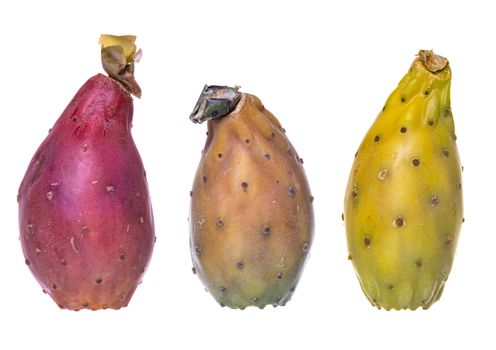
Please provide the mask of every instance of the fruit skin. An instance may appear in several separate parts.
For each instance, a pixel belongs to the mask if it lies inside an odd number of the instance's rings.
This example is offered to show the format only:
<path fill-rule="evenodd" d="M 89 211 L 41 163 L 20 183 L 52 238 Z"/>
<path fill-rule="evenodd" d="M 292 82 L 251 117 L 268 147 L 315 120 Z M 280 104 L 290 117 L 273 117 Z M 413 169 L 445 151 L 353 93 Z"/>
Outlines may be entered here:
<path fill-rule="evenodd" d="M 344 214 L 348 244 L 349 254 L 364 292 L 374 306 L 387 309 L 415 309 L 419 307 L 426 309 L 439 299 L 451 269 L 463 217 L 461 181 L 461 171 L 450 104 L 450 92 L 451 72 L 447 60 L 428 51 L 420 51 L 410 70 L 389 97 L 383 109 L 367 133 L 358 150 L 351 172 L 346 192 Z"/>
<path fill-rule="evenodd" d="M 117 81 L 99 74 L 87 81 L 76 94 L 36 152 L 20 185 L 18 198 L 19 212 L 20 238 L 27 265 L 44 290 L 62 308 L 77 310 L 84 308 L 95 310 L 109 308 L 118 309 L 128 304 L 149 263 L 153 248 L 155 235 L 152 210 L 143 165 L 131 135 L 133 104 L 131 96 Z"/>
<path fill-rule="evenodd" d="M 194 271 L 214 298 L 223 306 L 243 309 L 248 306 L 283 305 L 291 298 L 308 256 L 313 239 L 314 221 L 311 194 L 302 163 L 276 118 L 265 108 L 257 97 L 249 94 L 241 93 L 241 98 L 235 109 L 226 116 L 208 121 L 208 135 L 191 193 L 190 242 Z"/>

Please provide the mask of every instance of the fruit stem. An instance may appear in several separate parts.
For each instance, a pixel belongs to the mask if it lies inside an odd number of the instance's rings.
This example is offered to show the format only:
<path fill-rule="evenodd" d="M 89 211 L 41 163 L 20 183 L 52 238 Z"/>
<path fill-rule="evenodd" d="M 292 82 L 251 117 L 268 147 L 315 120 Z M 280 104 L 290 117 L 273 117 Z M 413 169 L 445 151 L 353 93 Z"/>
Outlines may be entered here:
<path fill-rule="evenodd" d="M 122 84 L 128 92 L 139 98 L 141 97 L 141 89 L 134 77 L 134 65 L 141 57 L 141 50 L 137 51 L 135 43 L 136 37 L 131 35 L 117 36 L 105 34 L 101 34 L 99 41 L 101 48 L 101 59 L 103 68 L 108 75 Z"/>
<path fill-rule="evenodd" d="M 439 55 L 434 54 L 433 50 L 420 50 L 418 55 L 424 67 L 432 73 L 436 73 L 443 70 L 449 63 L 447 59 Z"/>
<path fill-rule="evenodd" d="M 193 111 L 190 116 L 190 120 L 195 123 L 201 123 L 207 120 L 217 119 L 218 118 L 223 117 L 231 113 L 236 107 L 241 98 L 242 93 L 238 91 L 240 87 L 238 86 L 233 87 L 225 86 L 217 86 L 213 85 L 211 86 L 205 85 L 197 102 Z"/>

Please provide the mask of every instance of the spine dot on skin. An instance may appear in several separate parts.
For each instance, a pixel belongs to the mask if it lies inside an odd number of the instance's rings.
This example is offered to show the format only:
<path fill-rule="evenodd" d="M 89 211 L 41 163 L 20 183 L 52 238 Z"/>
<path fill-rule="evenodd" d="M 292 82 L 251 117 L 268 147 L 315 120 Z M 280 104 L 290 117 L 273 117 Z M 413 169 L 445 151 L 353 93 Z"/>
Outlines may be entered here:
<path fill-rule="evenodd" d="M 453 237 L 451 235 L 447 235 L 449 236 L 446 236 L 445 241 L 444 243 L 446 247 L 450 247 L 451 246 L 453 241 Z"/>
<path fill-rule="evenodd" d="M 356 198 L 358 194 L 358 190 L 355 188 L 354 188 L 351 193 L 352 200 L 356 199 Z"/>
<path fill-rule="evenodd" d="M 378 179 L 382 181 L 387 177 L 388 173 L 388 169 L 382 169 L 378 174 Z"/>
<path fill-rule="evenodd" d="M 264 236 L 269 236 L 271 232 L 271 231 L 270 227 L 266 226 L 265 228 L 264 226 L 263 232 Z"/>
<path fill-rule="evenodd" d="M 290 186 L 288 189 L 288 193 L 289 197 L 295 197 L 296 193 L 296 189 L 295 188 Z"/>
<path fill-rule="evenodd" d="M 419 158 L 416 158 L 412 159 L 412 164 L 414 167 L 418 167 L 420 164 L 420 160 Z"/>
<path fill-rule="evenodd" d="M 440 203 L 440 199 L 438 195 L 437 194 L 433 194 L 435 195 L 432 195 L 431 200 L 431 204 L 432 206 L 436 206 Z"/>
<path fill-rule="evenodd" d="M 370 247 L 371 243 L 371 242 L 370 238 L 366 237 L 364 239 L 364 244 L 366 247 Z"/>
<path fill-rule="evenodd" d="M 405 225 L 405 221 L 403 217 L 399 216 L 401 217 L 397 217 L 393 222 L 394 226 L 400 228 L 398 227 L 403 227 Z"/>
<path fill-rule="evenodd" d="M 248 188 L 248 184 L 247 182 L 243 182 L 242 181 L 241 186 L 244 192 L 247 192 Z"/>

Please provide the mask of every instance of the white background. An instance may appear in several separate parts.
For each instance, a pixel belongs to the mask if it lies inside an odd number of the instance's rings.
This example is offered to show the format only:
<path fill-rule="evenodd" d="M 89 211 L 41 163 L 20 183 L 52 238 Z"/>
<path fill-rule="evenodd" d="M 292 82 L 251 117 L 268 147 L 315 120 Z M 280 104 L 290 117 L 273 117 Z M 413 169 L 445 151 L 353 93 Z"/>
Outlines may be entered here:
<path fill-rule="evenodd" d="M 1 221 L 0 244 L 0 349 L 9 349 L 311 349 L 417 349 L 452 348 L 495 349 L 496 342 L 493 337 L 496 293 L 495 272 L 494 169 L 496 26 L 491 2 L 471 0 L 464 6 L 447 1 L 313 1 L 210 1 L 165 2 L 151 6 L 144 1 L 4 1 L 0 6 L 0 24 L 2 43 L 0 86 Z M 75 312 L 60 310 L 43 292 L 25 265 L 18 236 L 16 193 L 29 161 L 50 128 L 81 85 L 100 71 L 99 33 L 136 34 L 144 55 L 135 72 L 143 90 L 142 100 L 136 100 L 133 133 L 147 170 L 156 220 L 157 241 L 151 265 L 128 308 L 119 311 Z M 371 307 L 362 293 L 347 254 L 344 228 L 341 216 L 345 185 L 356 148 L 386 99 L 408 69 L 419 49 L 432 49 L 449 59 L 453 70 L 452 101 L 460 154 L 464 167 L 465 218 L 454 266 L 441 300 L 429 310 L 389 312 Z M 287 134 L 302 157 L 315 199 L 316 233 L 310 259 L 292 301 L 286 307 L 238 310 L 220 308 L 191 272 L 188 238 L 189 192 L 205 138 L 206 125 L 194 125 L 187 119 L 204 84 L 240 84 L 243 91 L 257 95 L 285 126 Z"/>

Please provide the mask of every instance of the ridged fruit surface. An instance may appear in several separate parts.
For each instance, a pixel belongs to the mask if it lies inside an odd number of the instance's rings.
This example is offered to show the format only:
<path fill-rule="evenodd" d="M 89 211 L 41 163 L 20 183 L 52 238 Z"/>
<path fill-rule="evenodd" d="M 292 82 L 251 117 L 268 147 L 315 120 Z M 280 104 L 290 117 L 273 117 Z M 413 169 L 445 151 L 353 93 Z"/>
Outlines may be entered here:
<path fill-rule="evenodd" d="M 300 158 L 289 141 L 277 119 L 265 108 L 256 96 L 236 92 L 239 101 L 233 110 L 220 103 L 220 108 L 216 108 L 217 99 L 209 110 L 215 118 L 208 121 L 208 135 L 191 193 L 190 242 L 194 271 L 214 298 L 223 306 L 243 309 L 248 306 L 284 305 L 293 294 L 308 256 L 312 242 L 314 224 L 312 204 L 313 200 Z M 218 118 L 218 112 L 223 110 L 226 115 Z"/>
<path fill-rule="evenodd" d="M 133 114 L 133 100 L 128 91 L 118 82 L 111 78 L 98 74 L 87 81 L 80 89 L 57 121 L 33 157 L 20 186 L 18 195 L 20 236 L 26 263 L 43 289 L 62 308 L 77 310 L 85 308 L 94 310 L 109 308 L 118 309 L 127 305 L 140 282 L 151 258 L 155 237 L 152 211 L 144 168 L 131 134 L 131 126 Z"/>
<path fill-rule="evenodd" d="M 447 60 L 429 51 L 420 51 L 409 71 L 389 97 L 384 107 L 362 141 L 353 164 L 346 192 L 344 214 L 349 254 L 363 290 L 372 304 L 379 308 L 392 309 L 407 309 L 428 308 L 439 299 L 451 269 L 463 217 L 462 192 L 462 178 L 450 101 L 451 71 Z"/>

